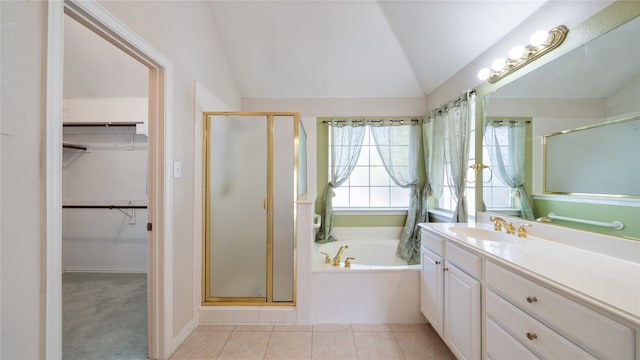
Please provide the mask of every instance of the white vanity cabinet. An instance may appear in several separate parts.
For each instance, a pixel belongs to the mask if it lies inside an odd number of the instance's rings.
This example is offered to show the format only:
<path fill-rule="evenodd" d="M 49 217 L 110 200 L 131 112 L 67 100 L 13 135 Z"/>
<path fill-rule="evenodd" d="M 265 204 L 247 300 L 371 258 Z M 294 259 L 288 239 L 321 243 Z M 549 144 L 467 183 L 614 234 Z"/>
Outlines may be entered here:
<path fill-rule="evenodd" d="M 494 340 L 500 330 L 509 335 L 503 334 L 511 342 L 517 341 L 537 356 L 544 359 L 635 359 L 635 330 L 580 304 L 554 291 L 524 277 L 503 266 L 486 261 L 486 284 L 487 352 L 492 360 L 512 359 L 524 349 L 514 346 L 511 353 L 505 352 L 501 343 Z"/>
<path fill-rule="evenodd" d="M 479 256 L 429 232 L 422 230 L 421 270 L 421 308 L 422 312 L 458 359 L 481 359 L 481 285 L 480 281 L 482 268 Z"/>

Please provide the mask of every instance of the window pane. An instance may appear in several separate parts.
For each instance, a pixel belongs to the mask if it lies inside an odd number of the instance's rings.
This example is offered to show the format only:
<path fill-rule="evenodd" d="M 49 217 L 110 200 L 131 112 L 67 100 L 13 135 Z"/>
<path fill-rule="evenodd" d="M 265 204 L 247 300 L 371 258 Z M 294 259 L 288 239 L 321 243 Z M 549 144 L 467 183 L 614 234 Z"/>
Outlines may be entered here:
<path fill-rule="evenodd" d="M 369 147 L 362 146 L 360 154 L 356 165 L 357 166 L 368 166 L 369 164 Z"/>
<path fill-rule="evenodd" d="M 369 207 L 369 187 L 352 187 L 350 193 L 350 207 Z"/>
<path fill-rule="evenodd" d="M 390 207 L 409 207 L 410 192 L 410 188 L 392 187 L 390 189 L 391 195 Z"/>
<path fill-rule="evenodd" d="M 390 207 L 389 200 L 389 187 L 371 187 L 371 207 Z"/>
<path fill-rule="evenodd" d="M 390 179 L 388 174 L 384 168 L 382 167 L 372 167 L 370 168 L 371 180 L 371 186 L 389 186 L 390 184 Z"/>
<path fill-rule="evenodd" d="M 379 155 L 377 148 L 373 147 L 372 146 L 370 153 L 370 165 L 373 166 L 383 166 L 383 164 L 382 160 Z"/>
<path fill-rule="evenodd" d="M 332 199 L 333 206 L 336 207 L 348 207 L 349 205 L 349 187 L 343 186 L 342 186 L 333 190 L 335 195 Z"/>
<path fill-rule="evenodd" d="M 353 171 L 350 177 L 350 186 L 368 186 L 369 184 L 369 167 L 356 167 Z"/>

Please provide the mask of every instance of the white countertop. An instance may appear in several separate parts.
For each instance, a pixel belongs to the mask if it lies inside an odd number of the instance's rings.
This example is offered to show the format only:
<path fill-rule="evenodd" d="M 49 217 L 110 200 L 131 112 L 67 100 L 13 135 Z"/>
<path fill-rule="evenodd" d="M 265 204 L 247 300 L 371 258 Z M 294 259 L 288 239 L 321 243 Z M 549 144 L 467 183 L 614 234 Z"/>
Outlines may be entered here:
<path fill-rule="evenodd" d="M 520 238 L 515 235 L 509 235 L 509 241 L 487 241 L 454 233 L 448 229 L 453 226 L 460 226 L 493 230 L 493 225 L 484 223 L 472 224 L 426 223 L 419 226 L 434 232 L 483 254 L 489 259 L 514 268 L 528 275 L 596 305 L 628 321 L 640 326 L 640 257 L 635 261 L 607 255 L 558 242 L 531 236 Z M 632 258 L 640 253 L 640 242 L 638 242 L 638 252 L 633 251 Z"/>

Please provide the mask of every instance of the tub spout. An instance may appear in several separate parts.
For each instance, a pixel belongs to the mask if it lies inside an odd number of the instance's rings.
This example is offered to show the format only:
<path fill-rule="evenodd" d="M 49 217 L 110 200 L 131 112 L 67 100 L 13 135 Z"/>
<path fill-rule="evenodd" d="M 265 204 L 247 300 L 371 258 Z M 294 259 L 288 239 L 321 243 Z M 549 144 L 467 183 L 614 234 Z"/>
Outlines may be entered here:
<path fill-rule="evenodd" d="M 348 246 L 346 245 L 344 245 L 340 247 L 337 253 L 334 257 L 332 262 L 333 266 L 339 266 L 340 264 L 341 258 L 344 251 L 344 250 L 348 248 Z"/>

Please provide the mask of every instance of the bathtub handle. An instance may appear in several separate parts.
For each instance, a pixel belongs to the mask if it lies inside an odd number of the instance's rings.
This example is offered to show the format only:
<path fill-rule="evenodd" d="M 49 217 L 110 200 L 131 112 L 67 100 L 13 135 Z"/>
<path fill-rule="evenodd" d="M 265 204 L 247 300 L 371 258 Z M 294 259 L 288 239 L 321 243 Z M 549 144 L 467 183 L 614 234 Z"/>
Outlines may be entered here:
<path fill-rule="evenodd" d="M 345 261 L 344 266 L 346 268 L 350 268 L 351 262 L 351 260 L 355 260 L 355 258 L 351 257 L 347 257 Z"/>
<path fill-rule="evenodd" d="M 325 256 L 325 258 L 324 262 L 327 264 L 329 264 L 331 261 L 330 255 L 329 254 L 325 252 L 321 252 L 321 254 Z"/>

